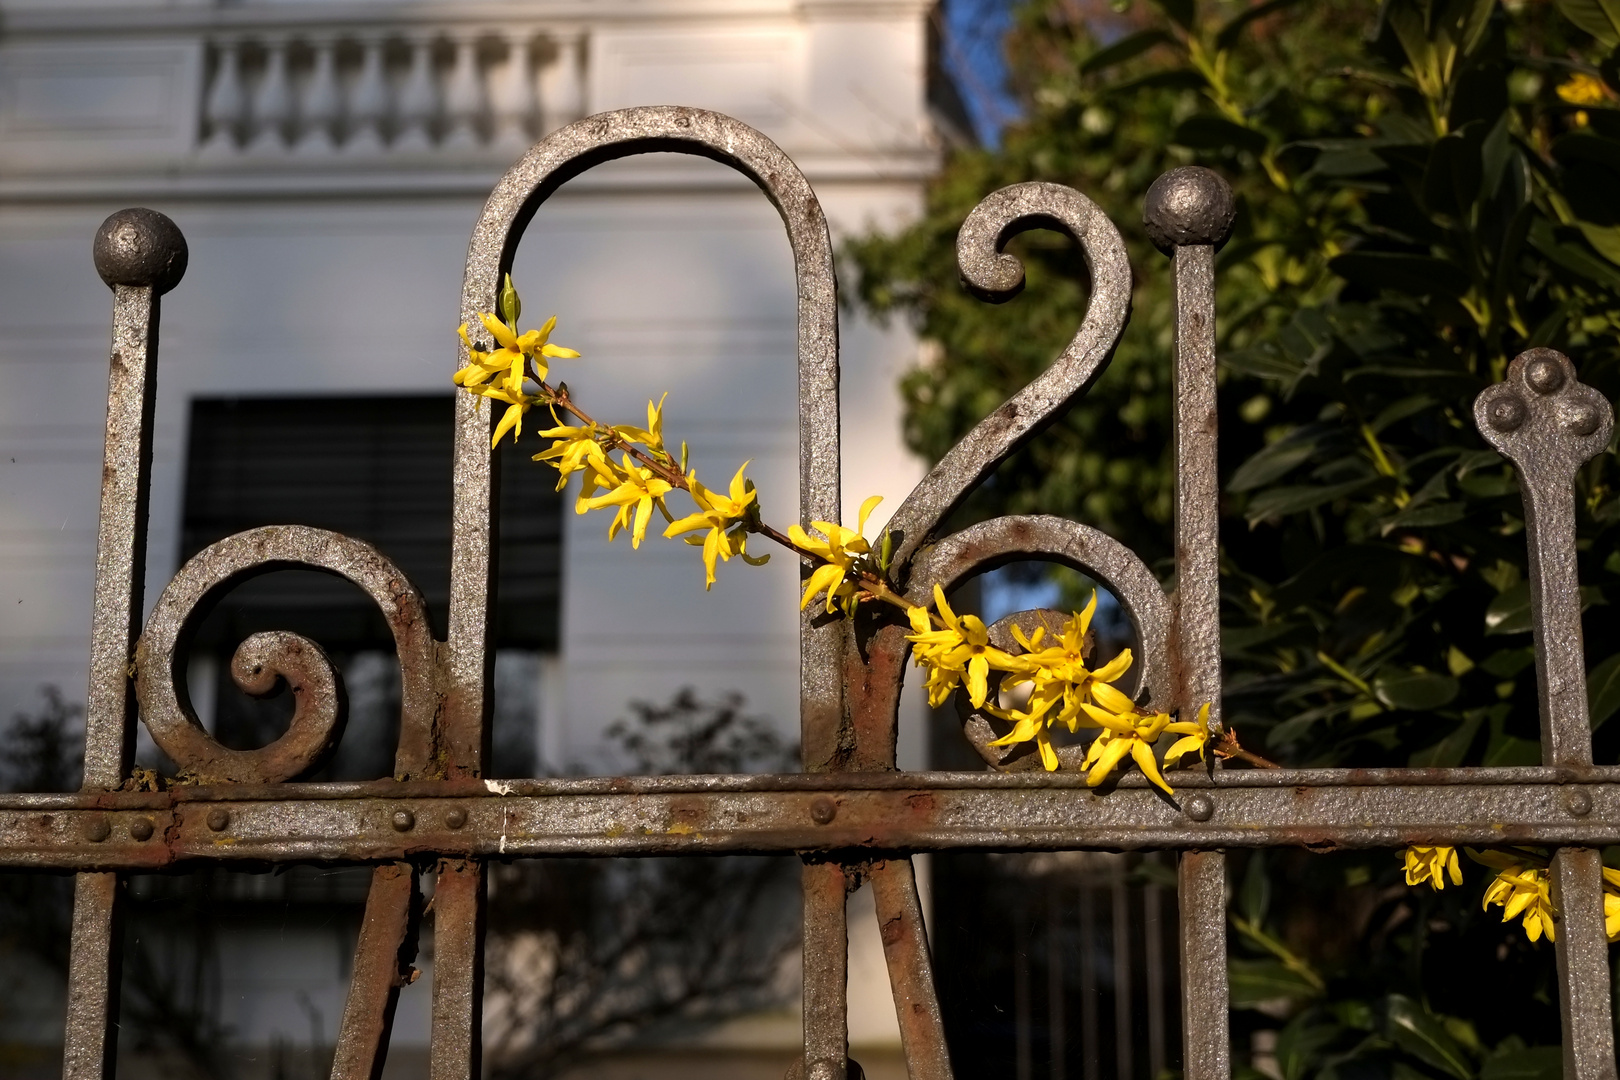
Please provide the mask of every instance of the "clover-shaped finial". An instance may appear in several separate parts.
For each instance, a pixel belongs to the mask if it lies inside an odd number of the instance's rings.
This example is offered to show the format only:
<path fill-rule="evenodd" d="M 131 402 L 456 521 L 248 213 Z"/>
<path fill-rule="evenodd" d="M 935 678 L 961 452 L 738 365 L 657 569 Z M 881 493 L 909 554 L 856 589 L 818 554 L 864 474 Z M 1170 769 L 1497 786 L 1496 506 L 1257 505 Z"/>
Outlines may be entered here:
<path fill-rule="evenodd" d="M 1599 453 L 1607 444 L 1613 429 L 1613 411 L 1608 401 L 1596 390 L 1578 382 L 1572 362 L 1564 354 L 1549 348 L 1533 348 L 1521 354 L 1510 363 L 1505 381 L 1486 389 L 1476 400 L 1474 410 L 1477 427 L 1488 442 L 1524 472 L 1551 480 L 1572 478 L 1579 466 Z"/>

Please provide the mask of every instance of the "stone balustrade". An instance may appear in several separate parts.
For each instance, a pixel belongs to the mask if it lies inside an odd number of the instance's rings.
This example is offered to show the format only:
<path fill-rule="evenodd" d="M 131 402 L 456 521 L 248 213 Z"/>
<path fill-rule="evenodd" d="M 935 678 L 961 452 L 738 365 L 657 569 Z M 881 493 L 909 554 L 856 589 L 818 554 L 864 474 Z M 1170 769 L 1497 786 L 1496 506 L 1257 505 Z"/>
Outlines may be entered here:
<path fill-rule="evenodd" d="M 585 35 L 526 28 L 401 26 L 397 23 L 368 28 L 241 32 L 214 36 L 207 41 L 199 129 L 200 152 L 215 157 L 353 154 L 413 154 L 478 151 L 519 152 L 546 133 L 583 114 Z"/>

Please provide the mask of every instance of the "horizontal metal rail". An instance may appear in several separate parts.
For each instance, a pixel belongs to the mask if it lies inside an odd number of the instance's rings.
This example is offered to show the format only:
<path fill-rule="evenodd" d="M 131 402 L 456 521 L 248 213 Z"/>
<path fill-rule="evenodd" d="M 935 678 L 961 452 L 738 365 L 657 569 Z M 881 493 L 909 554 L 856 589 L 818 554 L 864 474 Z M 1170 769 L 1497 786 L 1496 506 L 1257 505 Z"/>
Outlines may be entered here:
<path fill-rule="evenodd" d="M 1420 844 L 1599 846 L 1620 843 L 1620 768 L 1234 772 L 1182 778 L 1177 801 L 1132 776 L 1104 794 L 1071 775 L 1016 776 L 938 773 L 672 777 L 641 780 L 249 785 L 139 793 L 10 796 L 0 799 L 0 865 L 82 870 L 160 870 L 193 861 L 374 863 L 440 857 L 641 856 L 791 852 L 1194 848 L 1293 845 L 1318 849 L 1392 847 Z"/>

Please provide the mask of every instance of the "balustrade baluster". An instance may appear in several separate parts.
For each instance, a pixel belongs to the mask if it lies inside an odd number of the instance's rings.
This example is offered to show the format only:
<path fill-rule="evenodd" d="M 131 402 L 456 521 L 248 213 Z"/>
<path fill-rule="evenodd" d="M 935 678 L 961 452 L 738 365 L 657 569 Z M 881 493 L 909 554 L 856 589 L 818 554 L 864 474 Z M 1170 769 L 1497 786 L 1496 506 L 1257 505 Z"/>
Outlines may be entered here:
<path fill-rule="evenodd" d="M 544 70 L 541 77 L 540 110 L 543 133 L 547 134 L 577 119 L 583 114 L 582 57 L 585 41 L 584 34 L 575 32 L 561 35 L 555 39 L 557 50 L 556 58 Z"/>
<path fill-rule="evenodd" d="M 336 41 L 329 39 L 313 43 L 314 65 L 299 106 L 296 124 L 298 135 L 295 147 L 301 153 L 328 153 L 335 149 L 333 129 L 337 116 L 339 101 L 335 67 Z"/>
<path fill-rule="evenodd" d="M 382 127 L 386 116 L 388 101 L 388 89 L 383 69 L 384 42 L 380 37 L 360 40 L 361 64 L 351 89 L 346 112 L 346 131 L 343 148 L 347 153 L 379 153 L 384 147 Z"/>
<path fill-rule="evenodd" d="M 476 34 L 465 34 L 454 38 L 454 59 L 445 90 L 445 112 L 448 129 L 443 144 L 448 149 L 464 150 L 476 147 L 483 141 L 477 127 L 485 116 L 486 90 L 478 54 L 479 38 Z"/>
<path fill-rule="evenodd" d="M 398 100 L 397 119 L 398 132 L 393 144 L 395 150 L 419 151 L 431 149 L 433 142 L 431 127 L 438 114 L 438 89 L 435 83 L 433 64 L 434 38 L 430 35 L 420 35 L 408 39 L 407 43 L 410 50 L 410 68 Z"/>
<path fill-rule="evenodd" d="M 250 124 L 253 133 L 248 149 L 256 153 L 280 153 L 286 148 L 285 129 L 292 115 L 292 95 L 287 73 L 287 53 L 288 43 L 284 40 L 268 40 L 265 45 L 267 53 L 265 69 L 253 97 L 253 106 Z"/>
<path fill-rule="evenodd" d="M 210 153 L 234 153 L 239 147 L 239 136 L 245 102 L 239 65 L 240 43 L 233 41 L 222 41 L 216 44 L 218 65 L 206 99 L 204 114 L 207 130 L 203 150 Z"/>
<path fill-rule="evenodd" d="M 493 142 L 504 150 L 519 151 L 528 147 L 533 138 L 532 126 L 537 105 L 532 60 L 532 35 L 519 33 L 507 39 L 508 55 L 492 85 L 491 102 L 494 129 Z"/>

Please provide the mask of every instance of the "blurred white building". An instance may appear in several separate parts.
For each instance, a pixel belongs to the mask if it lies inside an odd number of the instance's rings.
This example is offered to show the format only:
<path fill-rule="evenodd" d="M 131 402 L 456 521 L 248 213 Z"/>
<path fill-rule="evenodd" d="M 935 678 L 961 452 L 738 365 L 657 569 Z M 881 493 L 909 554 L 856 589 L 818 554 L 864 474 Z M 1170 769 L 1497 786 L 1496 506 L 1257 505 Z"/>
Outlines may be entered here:
<path fill-rule="evenodd" d="M 930 0 L 527 0 L 513 3 L 353 0 L 0 0 L 0 717 L 31 707 L 46 683 L 81 701 L 86 678 L 111 298 L 90 264 L 90 238 L 107 213 L 145 204 L 173 217 L 191 244 L 188 275 L 163 301 L 147 584 L 149 606 L 174 572 L 197 528 L 197 417 L 233 431 L 225 406 L 237 399 L 447 397 L 466 240 L 495 178 L 538 137 L 587 113 L 641 104 L 680 104 L 726 111 L 771 135 L 808 175 L 838 236 L 894 225 L 916 213 L 948 122 L 931 52 Z M 635 421 L 667 390 L 666 432 L 689 443 L 699 473 L 720 484 L 747 458 L 768 520 L 785 527 L 796 510 L 794 288 L 790 253 L 776 212 L 742 177 L 708 161 L 659 155 L 599 169 L 565 185 L 530 225 L 514 269 L 529 324 L 557 313 L 556 341 L 583 351 L 557 371 L 597 416 Z M 634 700 L 663 701 L 684 685 L 711 696 L 735 689 L 791 734 L 797 730 L 797 572 L 786 558 L 756 570 L 733 561 L 707 596 L 695 551 L 673 542 L 606 544 L 605 521 L 564 512 L 552 626 L 503 655 L 498 708 L 542 768 L 605 767 L 599 733 Z M 845 312 L 842 336 L 845 520 L 867 494 L 886 495 L 876 526 L 922 473 L 901 443 L 896 382 L 916 347 L 904 327 L 876 328 Z M 245 1045 L 311 1041 L 311 1014 L 335 1034 L 348 965 L 343 943 L 288 935 L 235 944 L 260 958 L 229 965 L 264 975 L 221 985 L 226 1020 Z M 852 1041 L 892 1045 L 896 1032 L 871 917 L 854 920 Z M 273 441 L 236 446 L 244 469 L 312 449 Z M 420 1041 L 425 1004 L 405 995 L 395 1045 Z M 7 1038 L 44 1031 L 53 1008 L 0 1018 Z M 902 765 L 921 765 L 920 713 L 901 732 Z M 194 700 L 207 723 L 217 705 L 208 672 L 193 671 Z M 252 509 L 256 488 L 231 493 Z"/>

